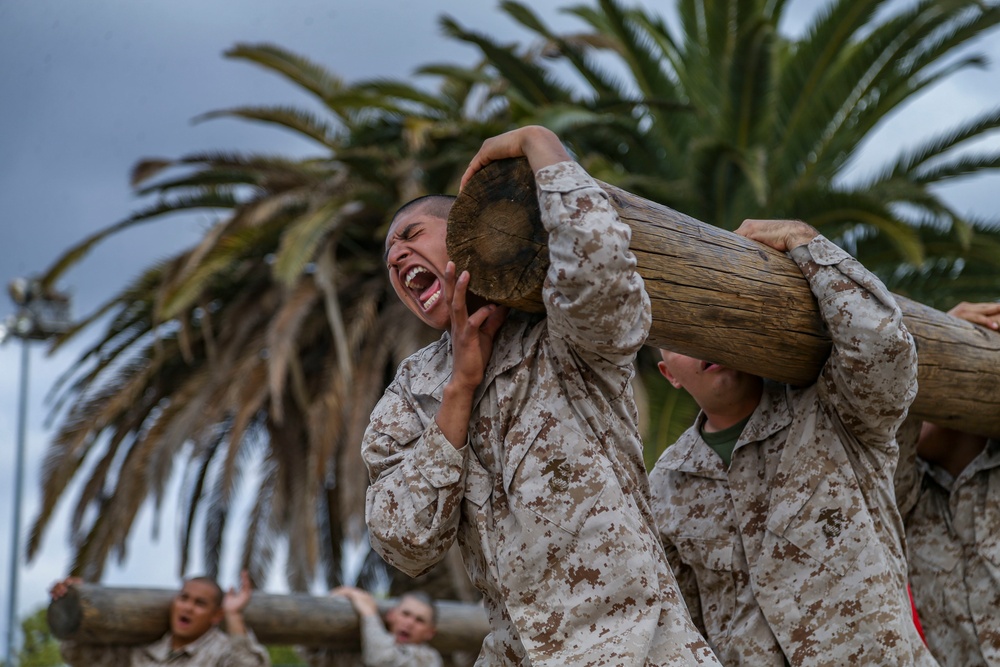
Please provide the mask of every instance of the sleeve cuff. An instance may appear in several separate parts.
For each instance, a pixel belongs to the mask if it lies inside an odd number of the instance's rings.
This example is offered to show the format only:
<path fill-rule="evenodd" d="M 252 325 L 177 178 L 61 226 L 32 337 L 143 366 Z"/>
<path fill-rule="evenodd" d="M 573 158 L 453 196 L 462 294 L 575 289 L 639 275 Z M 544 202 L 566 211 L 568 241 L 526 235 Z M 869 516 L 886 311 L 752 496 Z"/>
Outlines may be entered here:
<path fill-rule="evenodd" d="M 845 260 L 851 258 L 850 254 L 822 235 L 817 235 L 808 243 L 792 249 L 789 254 L 794 261 L 800 265 L 808 261 L 812 261 L 821 266 L 830 266 L 839 264 Z"/>
<path fill-rule="evenodd" d="M 460 449 L 456 449 L 443 434 L 436 422 L 432 422 L 425 432 L 421 441 L 414 450 L 414 465 L 423 477 L 435 488 L 441 488 L 459 483 L 465 470 L 466 454 L 469 448 L 468 443 Z"/>
<path fill-rule="evenodd" d="M 568 192 L 578 189 L 597 186 L 594 179 L 577 163 L 570 160 L 541 168 L 535 175 L 536 185 L 540 192 Z"/>

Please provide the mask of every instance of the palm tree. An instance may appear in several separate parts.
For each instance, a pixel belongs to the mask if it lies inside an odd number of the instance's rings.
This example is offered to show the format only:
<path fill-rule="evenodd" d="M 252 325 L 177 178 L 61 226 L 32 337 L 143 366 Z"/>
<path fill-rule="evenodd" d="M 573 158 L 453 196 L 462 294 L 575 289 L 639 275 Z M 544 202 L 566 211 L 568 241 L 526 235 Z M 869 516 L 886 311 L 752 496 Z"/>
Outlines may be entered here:
<path fill-rule="evenodd" d="M 504 11 L 538 37 L 533 47 L 503 46 L 450 20 L 444 25 L 455 37 L 480 46 L 503 83 L 516 122 L 540 122 L 556 127 L 592 175 L 717 226 L 733 230 L 745 218 L 795 218 L 805 220 L 848 249 L 898 293 L 944 309 L 961 300 L 992 300 L 1000 294 L 1000 218 L 975 219 L 948 205 L 937 186 L 955 179 L 1000 167 L 1000 151 L 976 148 L 973 142 L 1000 127 L 1000 109 L 990 109 L 896 155 L 870 177 L 848 180 L 843 177 L 871 132 L 893 122 L 892 113 L 929 88 L 960 71 L 986 65 L 982 57 L 959 50 L 1000 22 L 1000 5 L 975 0 L 947 2 L 925 0 L 890 10 L 879 0 L 835 0 L 815 12 L 801 38 L 781 34 L 787 3 L 782 0 L 713 1 L 678 0 L 679 25 L 611 0 L 566 9 L 588 27 L 577 34 L 557 34 L 525 4 L 510 0 L 501 4 Z M 693 404 L 657 379 L 647 384 L 659 416 L 648 432 L 650 462 L 693 418 Z M 569 86 L 557 74 L 570 70 L 579 85 Z"/>
<path fill-rule="evenodd" d="M 183 467 L 181 572 L 187 569 L 199 516 L 204 519 L 205 562 L 209 574 L 216 574 L 232 497 L 250 474 L 260 479 L 245 531 L 242 562 L 262 582 L 280 539 L 289 543 L 287 577 L 292 589 L 305 590 L 322 564 L 328 585 L 342 584 L 346 545 L 365 543 L 363 508 L 366 476 L 358 447 L 371 410 L 399 361 L 436 335 L 409 314 L 391 292 L 381 256 L 388 214 L 412 196 L 451 188 L 482 139 L 496 132 L 494 114 L 468 98 L 476 83 L 472 70 L 457 78 L 442 69 L 440 87 L 432 94 L 401 82 L 377 81 L 348 85 L 314 63 L 272 45 L 238 45 L 226 54 L 277 72 L 321 101 L 329 119 L 288 107 L 245 107 L 209 113 L 203 118 L 230 117 L 269 123 L 309 138 L 320 148 L 317 157 L 293 160 L 281 156 L 207 153 L 137 163 L 132 180 L 140 195 L 155 199 L 148 207 L 72 247 L 50 269 L 43 282 L 52 284 L 100 240 L 140 223 L 191 210 L 211 211 L 218 220 L 197 246 L 152 267 L 64 337 L 60 345 L 107 320 L 105 329 L 60 382 L 61 402 L 70 402 L 43 468 L 43 504 L 32 529 L 28 555 L 35 555 L 56 504 L 74 477 L 85 477 L 72 520 L 73 573 L 97 580 L 110 556 L 125 557 L 126 540 L 140 506 L 150 497 L 160 506 L 175 464 Z M 367 560 L 360 584 L 371 587 L 387 573 L 372 554 Z M 469 593 L 445 586 L 453 598 Z"/>

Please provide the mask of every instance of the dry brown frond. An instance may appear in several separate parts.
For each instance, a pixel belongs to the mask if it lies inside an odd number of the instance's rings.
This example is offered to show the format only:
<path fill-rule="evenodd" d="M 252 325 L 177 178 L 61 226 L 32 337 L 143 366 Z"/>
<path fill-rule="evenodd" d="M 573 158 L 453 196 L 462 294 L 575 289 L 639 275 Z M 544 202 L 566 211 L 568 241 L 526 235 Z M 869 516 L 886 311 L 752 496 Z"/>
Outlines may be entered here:
<path fill-rule="evenodd" d="M 298 350 L 298 334 L 303 321 L 312 310 L 320 294 L 313 280 L 303 275 L 268 325 L 266 340 L 268 352 L 268 381 L 271 399 L 271 418 L 280 423 L 283 417 L 281 396 L 284 392 L 286 376 L 290 359 Z"/>
<path fill-rule="evenodd" d="M 232 488 L 236 458 L 241 446 L 244 434 L 253 417 L 262 409 L 268 395 L 267 376 L 267 368 L 260 355 L 250 350 L 237 366 L 226 402 L 229 409 L 234 415 L 230 429 L 223 472 L 223 486 L 226 499 Z"/>

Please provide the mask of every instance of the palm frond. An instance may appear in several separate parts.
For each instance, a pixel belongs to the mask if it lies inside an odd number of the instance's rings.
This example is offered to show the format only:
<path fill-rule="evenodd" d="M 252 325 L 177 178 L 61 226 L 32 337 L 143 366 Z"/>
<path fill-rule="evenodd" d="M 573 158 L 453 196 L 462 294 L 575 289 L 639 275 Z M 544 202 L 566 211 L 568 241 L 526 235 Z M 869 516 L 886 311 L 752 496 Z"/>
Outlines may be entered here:
<path fill-rule="evenodd" d="M 220 118 L 236 118 L 274 125 L 284 128 L 310 139 L 327 148 L 334 149 L 337 145 L 340 138 L 338 129 L 321 120 L 314 114 L 293 107 L 277 106 L 275 107 L 237 107 L 213 111 L 196 116 L 193 120 L 194 123 Z"/>
<path fill-rule="evenodd" d="M 926 166 L 928 162 L 934 161 L 939 162 L 941 156 L 969 141 L 978 138 L 987 133 L 1000 128 L 1000 107 L 969 120 L 941 135 L 926 141 L 907 151 L 897 159 L 888 171 L 894 176 L 907 175 L 922 183 L 933 182 L 937 179 L 932 176 L 936 168 Z M 984 164 L 983 169 L 989 169 L 991 155 L 985 155 L 981 158 Z"/>
<path fill-rule="evenodd" d="M 343 202 L 339 199 L 333 199 L 293 223 L 282 236 L 275 260 L 273 269 L 276 279 L 283 284 L 290 285 L 297 281 L 306 265 L 314 260 L 318 251 L 328 235 L 347 222 L 364 208 L 360 202 Z"/>
<path fill-rule="evenodd" d="M 550 101 L 563 100 L 571 97 L 572 93 L 567 87 L 559 85 L 554 78 L 548 75 L 538 66 L 518 56 L 512 48 L 499 45 L 486 35 L 463 29 L 458 23 L 447 17 L 443 17 L 440 21 L 444 34 L 479 47 L 484 55 L 511 85 L 512 89 L 508 94 L 516 92 L 526 105 L 531 106 L 543 105 Z"/>
<path fill-rule="evenodd" d="M 321 65 L 273 44 L 252 44 L 240 43 L 224 52 L 227 58 L 240 59 L 256 64 L 283 76 L 295 85 L 310 92 L 322 101 L 340 92 L 344 87 L 343 81 Z"/>
<path fill-rule="evenodd" d="M 207 193 L 199 195 L 178 198 L 170 202 L 154 205 L 132 215 L 118 223 L 98 231 L 71 247 L 66 251 L 47 269 L 43 273 L 39 279 L 43 286 L 52 286 L 73 266 L 80 261 L 98 244 L 111 236 L 115 235 L 134 225 L 153 220 L 163 215 L 187 210 L 204 209 L 232 209 L 237 203 L 233 196 L 226 193 Z"/>

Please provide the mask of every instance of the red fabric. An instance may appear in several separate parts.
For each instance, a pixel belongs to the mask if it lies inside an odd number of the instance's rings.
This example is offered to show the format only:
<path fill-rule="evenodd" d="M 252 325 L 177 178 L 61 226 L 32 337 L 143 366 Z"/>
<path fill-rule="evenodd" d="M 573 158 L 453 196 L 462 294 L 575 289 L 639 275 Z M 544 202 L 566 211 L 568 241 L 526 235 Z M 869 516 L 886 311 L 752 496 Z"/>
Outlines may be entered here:
<path fill-rule="evenodd" d="M 913 599 L 912 592 L 908 583 L 907 590 L 911 605 L 912 614 L 914 623 L 919 635 L 926 645 L 926 640 L 919 617 L 919 615 Z"/>

